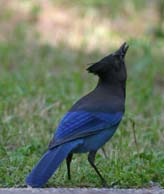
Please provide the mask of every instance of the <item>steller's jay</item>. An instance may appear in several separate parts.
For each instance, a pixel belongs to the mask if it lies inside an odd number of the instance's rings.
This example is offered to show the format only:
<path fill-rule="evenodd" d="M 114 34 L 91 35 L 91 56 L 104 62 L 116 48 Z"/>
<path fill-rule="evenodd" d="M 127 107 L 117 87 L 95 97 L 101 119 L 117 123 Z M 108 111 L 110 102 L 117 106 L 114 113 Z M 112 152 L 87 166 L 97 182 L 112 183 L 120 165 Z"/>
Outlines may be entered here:
<path fill-rule="evenodd" d="M 44 154 L 40 160 L 27 177 L 26 180 L 26 184 L 32 187 L 42 187 L 48 180 L 57 169 L 64 159 L 66 159 L 67 169 L 69 179 L 71 178 L 70 169 L 70 164 L 74 153 L 84 153 L 89 152 L 88 156 L 88 160 L 91 165 L 99 176 L 104 187 L 107 183 L 100 173 L 96 166 L 94 162 L 96 153 L 98 149 L 102 147 L 114 134 L 123 116 L 125 108 L 126 84 L 127 74 L 126 70 L 126 66 L 124 60 L 125 55 L 128 49 L 128 45 L 125 42 L 117 51 L 105 57 L 99 61 L 91 65 L 87 68 L 88 72 L 92 73 L 98 76 L 99 80 L 97 85 L 95 89 L 75 103 L 69 111 L 68 111 L 60 122 L 57 128 L 53 138 L 49 145 L 48 151 Z"/>

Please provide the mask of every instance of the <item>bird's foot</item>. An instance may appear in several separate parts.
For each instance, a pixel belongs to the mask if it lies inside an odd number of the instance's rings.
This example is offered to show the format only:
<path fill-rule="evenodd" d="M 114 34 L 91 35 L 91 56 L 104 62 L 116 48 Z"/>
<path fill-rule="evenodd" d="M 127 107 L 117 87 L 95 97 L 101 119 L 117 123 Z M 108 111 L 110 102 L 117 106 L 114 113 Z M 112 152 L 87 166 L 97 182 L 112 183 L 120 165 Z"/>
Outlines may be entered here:
<path fill-rule="evenodd" d="M 102 186 L 106 188 L 108 188 L 109 187 L 105 179 L 103 179 L 102 182 Z"/>
<path fill-rule="evenodd" d="M 70 181 L 71 180 L 71 176 L 69 174 L 68 176 L 68 180 Z"/>

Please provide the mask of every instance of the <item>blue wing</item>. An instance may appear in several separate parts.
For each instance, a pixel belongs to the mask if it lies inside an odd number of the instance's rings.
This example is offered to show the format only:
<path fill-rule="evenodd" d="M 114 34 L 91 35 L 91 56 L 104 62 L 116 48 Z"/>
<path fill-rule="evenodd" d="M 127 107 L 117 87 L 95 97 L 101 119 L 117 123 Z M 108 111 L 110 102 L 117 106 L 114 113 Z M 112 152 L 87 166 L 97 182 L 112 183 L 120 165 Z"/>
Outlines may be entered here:
<path fill-rule="evenodd" d="M 115 125 L 118 125 L 122 118 L 123 114 L 122 112 L 112 113 L 91 112 L 82 111 L 78 111 L 76 112 L 68 112 L 63 118 L 59 124 L 53 139 L 50 143 L 49 148 L 52 148 L 58 145 L 62 144 L 71 140 L 87 136 L 92 134 L 96 134 L 99 131 L 104 129 L 109 128 Z"/>

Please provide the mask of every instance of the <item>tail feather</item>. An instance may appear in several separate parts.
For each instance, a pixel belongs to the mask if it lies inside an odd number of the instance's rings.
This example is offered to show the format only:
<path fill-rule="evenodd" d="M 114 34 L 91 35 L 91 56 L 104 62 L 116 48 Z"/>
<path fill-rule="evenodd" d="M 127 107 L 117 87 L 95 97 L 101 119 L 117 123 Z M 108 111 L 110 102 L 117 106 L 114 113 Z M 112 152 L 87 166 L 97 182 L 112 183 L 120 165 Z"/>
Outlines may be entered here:
<path fill-rule="evenodd" d="M 31 186 L 34 187 L 42 187 L 48 180 L 57 169 L 61 163 L 74 148 L 81 144 L 81 140 L 80 139 L 75 141 L 66 143 L 59 146 L 53 149 L 47 151 L 42 157 L 38 163 L 33 169 L 26 179 L 26 184 Z"/>

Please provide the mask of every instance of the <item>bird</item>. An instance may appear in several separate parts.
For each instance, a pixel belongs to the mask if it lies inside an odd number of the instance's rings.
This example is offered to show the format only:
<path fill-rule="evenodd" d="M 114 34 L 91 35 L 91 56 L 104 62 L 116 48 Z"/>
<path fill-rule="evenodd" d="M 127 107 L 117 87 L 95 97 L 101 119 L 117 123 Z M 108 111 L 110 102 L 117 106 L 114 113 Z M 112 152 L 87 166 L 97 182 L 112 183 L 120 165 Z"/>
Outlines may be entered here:
<path fill-rule="evenodd" d="M 105 145 L 105 143 L 109 141 L 116 131 L 123 117 L 125 110 L 126 88 L 127 73 L 125 61 L 125 56 L 129 46 L 126 42 L 121 45 L 119 49 L 103 58 L 97 62 L 91 64 L 87 67 L 87 71 L 97 76 L 98 78 L 96 87 L 90 92 L 75 103 L 73 105 L 63 117 L 59 123 L 49 144 L 48 148 L 39 161 L 28 175 L 25 181 L 28 186 L 35 188 L 40 188 L 44 186 L 55 172 L 64 160 L 66 160 L 68 179 L 71 179 L 71 172 L 70 167 L 73 155 L 77 153 L 88 153 L 88 161 L 97 174 L 100 178 L 102 186 L 106 187 L 107 183 L 95 164 L 95 159 L 97 151 Z"/>

